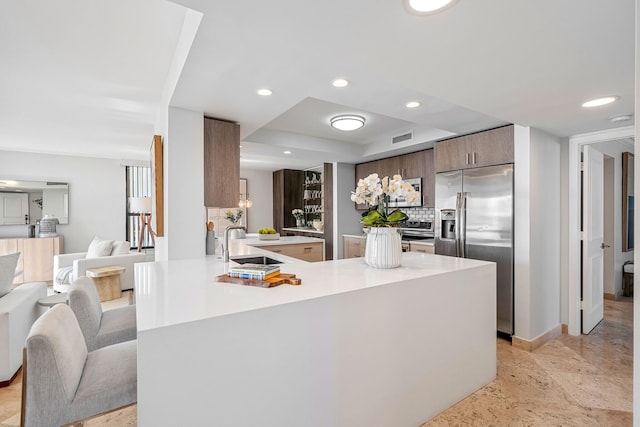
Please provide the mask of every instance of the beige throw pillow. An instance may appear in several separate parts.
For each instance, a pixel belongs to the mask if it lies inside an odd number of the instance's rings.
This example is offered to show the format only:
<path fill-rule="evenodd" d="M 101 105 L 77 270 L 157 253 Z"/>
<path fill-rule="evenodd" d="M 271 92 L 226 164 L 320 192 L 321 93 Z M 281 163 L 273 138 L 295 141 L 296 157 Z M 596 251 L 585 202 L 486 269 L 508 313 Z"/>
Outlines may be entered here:
<path fill-rule="evenodd" d="M 121 255 L 126 255 L 130 253 L 130 242 L 126 241 L 115 241 L 110 255 L 112 256 Z"/>
<path fill-rule="evenodd" d="M 95 237 L 89 246 L 86 257 L 87 259 L 99 257 L 110 256 L 114 242 L 113 240 L 103 240 L 98 237 Z"/>
<path fill-rule="evenodd" d="M 20 255 L 20 252 L 16 253 L 0 256 L 0 297 L 10 292 L 15 275 L 17 263 Z"/>

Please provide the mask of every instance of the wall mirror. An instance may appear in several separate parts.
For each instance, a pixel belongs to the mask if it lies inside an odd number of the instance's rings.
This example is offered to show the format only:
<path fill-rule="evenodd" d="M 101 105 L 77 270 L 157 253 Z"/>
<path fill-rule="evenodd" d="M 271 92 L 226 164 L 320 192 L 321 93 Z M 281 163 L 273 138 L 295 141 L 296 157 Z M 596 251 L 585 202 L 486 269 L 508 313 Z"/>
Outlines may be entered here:
<path fill-rule="evenodd" d="M 45 215 L 56 217 L 61 224 L 68 224 L 69 210 L 69 187 L 68 183 L 61 182 L 39 181 L 11 180 L 0 179 L 0 225 L 35 224 Z"/>
<path fill-rule="evenodd" d="M 627 152 L 622 152 L 622 174 L 623 178 L 622 197 L 623 206 L 622 207 L 622 252 L 634 250 L 634 240 L 633 236 L 634 232 L 634 154 Z"/>

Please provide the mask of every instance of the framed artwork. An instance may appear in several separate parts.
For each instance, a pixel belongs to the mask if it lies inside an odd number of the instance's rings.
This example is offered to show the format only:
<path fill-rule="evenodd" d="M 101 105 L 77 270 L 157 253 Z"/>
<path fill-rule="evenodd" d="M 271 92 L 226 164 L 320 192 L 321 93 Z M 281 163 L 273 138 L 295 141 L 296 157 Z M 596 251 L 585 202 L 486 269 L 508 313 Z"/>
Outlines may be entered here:
<path fill-rule="evenodd" d="M 155 214 L 153 217 L 153 228 L 155 231 L 156 236 L 162 237 L 164 234 L 164 222 L 163 199 L 163 154 L 162 137 L 159 135 L 154 135 L 151 147 L 151 163 L 152 185 L 152 199 L 155 204 Z"/>
<path fill-rule="evenodd" d="M 627 152 L 622 152 L 622 174 L 623 178 L 622 189 L 622 251 L 626 252 L 634 249 L 634 162 L 634 154 Z"/>

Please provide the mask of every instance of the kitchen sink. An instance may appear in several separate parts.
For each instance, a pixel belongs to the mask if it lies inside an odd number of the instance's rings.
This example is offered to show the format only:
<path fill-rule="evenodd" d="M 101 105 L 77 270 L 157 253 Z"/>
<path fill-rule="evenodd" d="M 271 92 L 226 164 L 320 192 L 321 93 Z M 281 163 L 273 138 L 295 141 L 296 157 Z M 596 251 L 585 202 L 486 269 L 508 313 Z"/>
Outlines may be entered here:
<path fill-rule="evenodd" d="M 239 264 L 246 264 L 248 263 L 265 265 L 282 264 L 282 262 L 266 256 L 253 256 L 249 257 L 237 257 L 235 258 L 233 257 L 229 259 Z"/>

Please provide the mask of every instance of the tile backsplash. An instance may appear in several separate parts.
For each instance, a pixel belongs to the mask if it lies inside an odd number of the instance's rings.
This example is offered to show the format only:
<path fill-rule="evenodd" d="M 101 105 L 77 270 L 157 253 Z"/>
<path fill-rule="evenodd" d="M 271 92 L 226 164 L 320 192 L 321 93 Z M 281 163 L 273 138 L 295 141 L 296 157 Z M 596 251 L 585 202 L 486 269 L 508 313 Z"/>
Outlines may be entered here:
<path fill-rule="evenodd" d="M 435 220 L 435 208 L 419 207 L 415 207 L 413 208 L 403 208 L 402 210 L 408 215 L 410 220 L 420 221 Z"/>
<path fill-rule="evenodd" d="M 224 235 L 224 231 L 227 226 L 232 225 L 230 221 L 226 219 L 226 213 L 229 209 L 235 214 L 239 209 L 237 206 L 232 208 L 207 208 L 207 221 L 212 221 L 214 224 L 214 228 L 216 236 L 221 237 Z M 246 226 L 246 214 L 240 220 L 238 224 L 242 226 Z"/>

